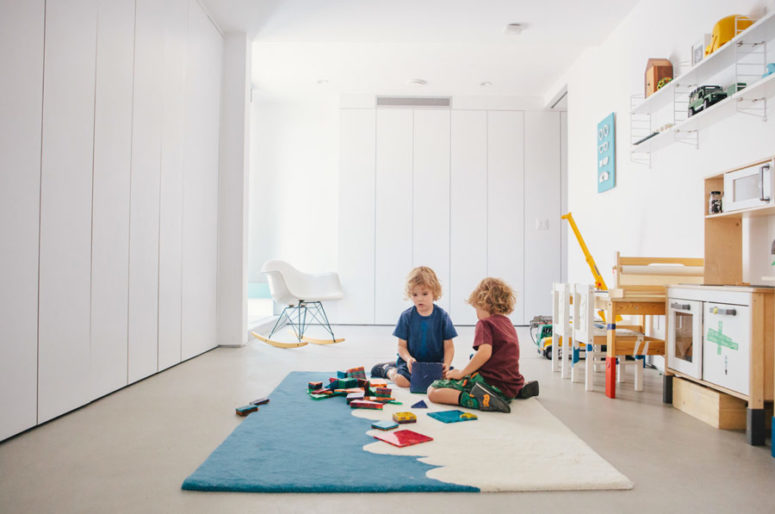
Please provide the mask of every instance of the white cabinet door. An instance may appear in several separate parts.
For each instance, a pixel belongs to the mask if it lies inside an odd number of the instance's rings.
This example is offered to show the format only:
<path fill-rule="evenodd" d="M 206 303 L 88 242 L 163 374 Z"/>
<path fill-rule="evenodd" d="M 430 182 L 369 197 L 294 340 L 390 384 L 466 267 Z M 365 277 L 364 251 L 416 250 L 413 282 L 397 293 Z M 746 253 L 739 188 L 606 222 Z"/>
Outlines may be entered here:
<path fill-rule="evenodd" d="M 38 261 L 41 137 L 41 102 L 43 74 L 44 0 L 4 3 L 0 24 L 0 87 L 4 97 L 0 102 L 0 254 L 3 258 L 0 271 L 0 387 L 0 440 L 36 425 L 37 405 Z"/>
<path fill-rule="evenodd" d="M 702 376 L 704 380 L 746 395 L 750 394 L 750 369 L 752 329 L 751 320 L 751 308 L 747 306 L 704 302 L 704 331 L 702 357 Z"/>
<path fill-rule="evenodd" d="M 158 368 L 158 330 L 159 216 L 162 104 L 161 76 L 163 72 L 163 36 L 161 10 L 162 4 L 151 0 L 137 0 L 136 11 L 135 62 L 130 223 L 129 320 L 128 345 L 128 375 L 130 384 L 156 372 Z"/>
<path fill-rule="evenodd" d="M 219 152 L 220 83 L 223 42 L 221 36 L 195 0 L 190 1 L 186 66 L 186 120 L 184 137 L 183 182 L 182 289 L 182 360 L 190 358 L 216 346 L 216 284 L 217 262 L 217 207 Z"/>
<path fill-rule="evenodd" d="M 43 422 L 90 401 L 90 277 L 92 214 L 92 184 L 97 1 L 93 0 L 49 0 L 46 5 L 45 68 L 44 72 L 41 187 L 39 318 L 39 422 Z"/>
<path fill-rule="evenodd" d="M 413 162 L 412 109 L 386 108 L 376 110 L 377 123 L 376 144 L 376 191 L 375 292 L 375 323 L 380 324 L 395 324 L 402 311 L 411 305 L 404 297 L 405 280 L 412 266 L 412 168 Z"/>
<path fill-rule="evenodd" d="M 182 313 L 181 298 L 182 276 L 181 272 L 182 254 L 182 192 L 183 170 L 183 138 L 185 123 L 185 96 L 181 93 L 186 88 L 186 43 L 188 24 L 188 0 L 171 0 L 163 3 L 163 73 L 161 77 L 161 88 L 163 104 L 161 134 L 160 201 L 159 224 L 159 289 L 158 334 L 158 369 L 163 370 L 181 361 L 181 317 Z"/>
<path fill-rule="evenodd" d="M 414 113 L 413 147 L 412 220 L 412 267 L 427 266 L 434 270 L 442 286 L 442 298 L 436 302 L 445 310 L 449 310 L 450 254 L 450 110 L 416 109 Z"/>
<path fill-rule="evenodd" d="M 561 168 L 560 123 L 559 112 L 551 111 L 527 111 L 525 115 L 525 190 L 524 201 L 525 223 L 525 277 L 523 303 L 525 310 L 524 320 L 528 321 L 537 315 L 550 315 L 552 311 L 551 294 L 552 283 L 561 281 L 562 274 L 561 261 Z"/>
<path fill-rule="evenodd" d="M 338 270 L 345 297 L 329 307 L 332 323 L 374 324 L 375 285 L 375 109 L 343 109 L 341 113 L 341 152 L 339 212 L 339 245 Z"/>
<path fill-rule="evenodd" d="M 132 105 L 132 81 L 134 46 L 134 0 L 100 2 L 98 18 L 95 115 L 92 248 L 91 331 L 91 369 L 92 397 L 99 397 L 127 385 L 127 325 L 129 254 L 129 217 Z"/>
<path fill-rule="evenodd" d="M 487 113 L 483 111 L 453 111 L 451 122 L 450 239 L 450 286 L 447 292 L 451 318 L 456 325 L 465 324 L 472 325 L 477 322 L 475 310 L 465 301 L 482 278 L 487 277 Z"/>
<path fill-rule="evenodd" d="M 525 324 L 524 266 L 524 113 L 514 111 L 489 111 L 488 116 L 488 213 L 487 234 L 488 276 L 502 278 L 515 290 L 517 297 L 516 309 L 510 317 L 514 324 Z"/>

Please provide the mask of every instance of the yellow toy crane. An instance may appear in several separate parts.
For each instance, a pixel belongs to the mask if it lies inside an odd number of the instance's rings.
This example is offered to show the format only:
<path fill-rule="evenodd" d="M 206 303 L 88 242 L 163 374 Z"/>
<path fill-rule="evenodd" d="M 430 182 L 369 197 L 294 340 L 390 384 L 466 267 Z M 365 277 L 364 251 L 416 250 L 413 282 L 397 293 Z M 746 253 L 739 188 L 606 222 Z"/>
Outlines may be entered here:
<path fill-rule="evenodd" d="M 576 224 L 571 212 L 561 216 L 561 219 L 565 219 L 569 222 L 570 226 L 573 231 L 584 254 L 586 261 L 590 268 L 595 280 L 595 288 L 598 290 L 607 291 L 608 289 L 606 284 L 597 267 L 595 262 L 584 241 Z"/>

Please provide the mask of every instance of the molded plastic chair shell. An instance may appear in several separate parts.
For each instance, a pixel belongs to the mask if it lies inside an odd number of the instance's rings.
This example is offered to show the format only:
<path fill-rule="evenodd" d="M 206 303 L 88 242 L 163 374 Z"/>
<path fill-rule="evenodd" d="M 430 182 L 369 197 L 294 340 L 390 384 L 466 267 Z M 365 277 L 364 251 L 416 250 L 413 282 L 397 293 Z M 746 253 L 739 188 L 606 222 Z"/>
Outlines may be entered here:
<path fill-rule="evenodd" d="M 336 300 L 343 298 L 343 291 L 338 274 L 334 272 L 312 274 L 299 271 L 287 262 L 280 260 L 269 260 L 262 266 L 261 271 L 267 275 L 272 299 L 279 304 L 290 305 L 295 305 L 301 302 L 310 302 Z"/>

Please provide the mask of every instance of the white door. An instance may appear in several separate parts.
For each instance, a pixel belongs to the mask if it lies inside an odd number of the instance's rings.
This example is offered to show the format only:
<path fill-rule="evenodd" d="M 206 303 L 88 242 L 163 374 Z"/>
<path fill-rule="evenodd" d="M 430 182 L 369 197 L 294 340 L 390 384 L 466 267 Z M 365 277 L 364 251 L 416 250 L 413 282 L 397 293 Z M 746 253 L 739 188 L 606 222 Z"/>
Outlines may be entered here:
<path fill-rule="evenodd" d="M 702 378 L 703 363 L 702 340 L 702 325 L 703 321 L 702 302 L 693 300 L 687 300 L 675 298 L 669 298 L 668 303 L 668 367 L 697 379 Z"/>
<path fill-rule="evenodd" d="M 751 321 L 750 307 L 728 304 L 721 304 L 704 302 L 703 370 L 702 377 L 707 381 L 744 394 L 749 394 L 750 383 Z"/>

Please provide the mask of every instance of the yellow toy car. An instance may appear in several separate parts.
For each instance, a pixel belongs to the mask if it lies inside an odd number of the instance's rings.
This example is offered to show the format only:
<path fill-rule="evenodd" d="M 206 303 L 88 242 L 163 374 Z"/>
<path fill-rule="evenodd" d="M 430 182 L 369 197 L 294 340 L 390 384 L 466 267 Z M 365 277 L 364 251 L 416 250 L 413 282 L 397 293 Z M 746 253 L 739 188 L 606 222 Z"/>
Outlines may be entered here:
<path fill-rule="evenodd" d="M 738 34 L 753 24 L 754 20 L 742 15 L 730 15 L 719 20 L 715 25 L 713 29 L 710 43 L 705 49 L 705 57 L 711 54 L 716 50 L 732 39 Z"/>

